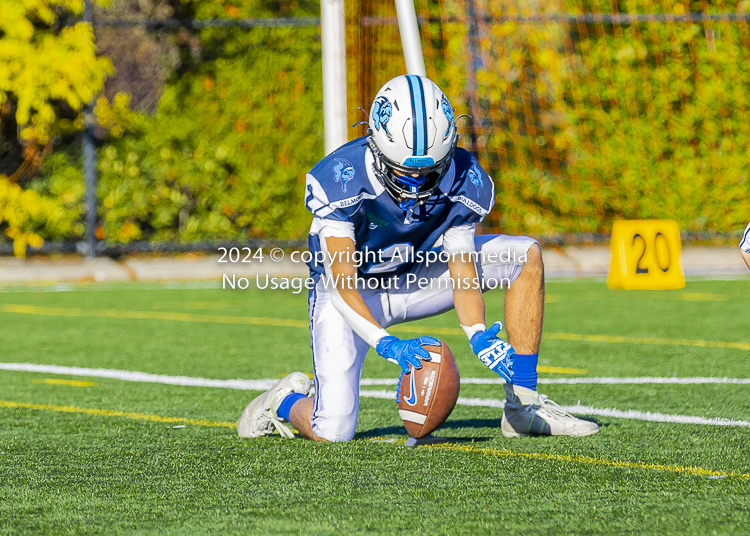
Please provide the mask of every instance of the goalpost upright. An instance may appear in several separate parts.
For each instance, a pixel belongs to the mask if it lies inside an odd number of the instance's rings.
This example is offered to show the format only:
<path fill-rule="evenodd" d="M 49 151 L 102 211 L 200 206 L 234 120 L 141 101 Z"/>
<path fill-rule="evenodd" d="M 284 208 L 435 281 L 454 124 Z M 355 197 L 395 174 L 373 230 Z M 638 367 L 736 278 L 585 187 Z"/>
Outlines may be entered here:
<path fill-rule="evenodd" d="M 346 62 L 345 11 L 345 0 L 321 0 L 321 28 L 323 71 L 323 90 L 325 151 L 327 155 L 348 141 L 347 128 L 347 93 Z M 426 76 L 426 72 L 415 9 L 413 0 L 395 0 L 400 35 L 408 74 Z"/>
<path fill-rule="evenodd" d="M 411 74 L 426 77 L 426 72 L 418 25 L 413 0 L 395 0 L 399 28 L 405 60 L 407 70 L 407 74 Z"/>
<path fill-rule="evenodd" d="M 321 0 L 321 27 L 323 74 L 324 131 L 325 137 L 325 153 L 329 154 L 334 150 L 348 141 L 347 130 L 347 101 L 345 15 L 345 0 Z"/>

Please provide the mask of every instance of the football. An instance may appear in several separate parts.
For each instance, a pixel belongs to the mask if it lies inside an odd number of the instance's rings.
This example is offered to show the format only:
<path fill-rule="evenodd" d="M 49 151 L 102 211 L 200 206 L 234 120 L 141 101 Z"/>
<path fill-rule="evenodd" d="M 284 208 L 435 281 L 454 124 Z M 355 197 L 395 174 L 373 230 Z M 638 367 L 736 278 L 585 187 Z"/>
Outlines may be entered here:
<path fill-rule="evenodd" d="M 431 361 L 423 361 L 421 370 L 412 368 L 408 374 L 401 374 L 398 384 L 397 394 L 398 410 L 407 432 L 411 437 L 421 438 L 429 434 L 445 422 L 455 406 L 459 395 L 460 381 L 458 369 L 453 355 L 446 343 L 441 341 L 441 346 L 423 346 L 431 355 Z"/>

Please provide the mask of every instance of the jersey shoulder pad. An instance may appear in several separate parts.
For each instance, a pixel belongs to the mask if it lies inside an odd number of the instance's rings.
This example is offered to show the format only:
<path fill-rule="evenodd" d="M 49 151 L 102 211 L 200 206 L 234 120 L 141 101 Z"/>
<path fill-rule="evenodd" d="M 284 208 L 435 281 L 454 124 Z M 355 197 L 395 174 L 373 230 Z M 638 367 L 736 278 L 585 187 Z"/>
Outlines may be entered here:
<path fill-rule="evenodd" d="M 492 180 L 473 155 L 462 148 L 456 148 L 454 156 L 455 174 L 453 183 L 450 190 L 449 197 L 454 202 L 462 203 L 482 217 L 486 216 L 493 207 L 495 199 L 494 184 Z"/>
<path fill-rule="evenodd" d="M 348 220 L 350 215 L 354 213 L 363 199 L 373 199 L 377 196 L 368 177 L 365 161 L 365 156 L 368 149 L 364 136 L 348 143 L 331 153 L 316 164 L 307 176 L 306 183 L 306 207 L 316 216 L 342 220 Z"/>

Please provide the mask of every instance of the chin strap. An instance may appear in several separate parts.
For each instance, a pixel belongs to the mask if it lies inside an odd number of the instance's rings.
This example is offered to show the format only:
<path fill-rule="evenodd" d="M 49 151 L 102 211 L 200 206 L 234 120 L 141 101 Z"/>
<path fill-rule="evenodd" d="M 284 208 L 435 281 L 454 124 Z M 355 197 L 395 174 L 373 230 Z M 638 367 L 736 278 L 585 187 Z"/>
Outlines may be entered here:
<path fill-rule="evenodd" d="M 399 206 L 402 210 L 406 211 L 410 209 L 414 208 L 416 202 L 416 198 L 407 198 L 409 199 L 404 199 L 399 202 Z M 416 194 L 418 190 L 416 186 L 410 186 L 410 191 L 415 194 Z"/>

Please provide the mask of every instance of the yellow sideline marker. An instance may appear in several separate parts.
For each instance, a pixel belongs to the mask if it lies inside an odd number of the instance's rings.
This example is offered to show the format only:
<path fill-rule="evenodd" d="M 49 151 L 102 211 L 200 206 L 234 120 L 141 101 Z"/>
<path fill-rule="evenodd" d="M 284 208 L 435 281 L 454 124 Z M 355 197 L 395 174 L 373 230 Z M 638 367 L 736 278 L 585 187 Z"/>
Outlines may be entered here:
<path fill-rule="evenodd" d="M 702 293 L 685 292 L 678 294 L 678 299 L 682 301 L 716 302 L 721 302 L 728 301 L 729 296 L 725 294 Z"/>
<path fill-rule="evenodd" d="M 49 307 L 15 304 L 1 304 L 0 312 L 47 316 L 76 317 L 102 317 L 124 319 L 138 319 L 225 324 L 308 328 L 308 322 L 299 320 L 258 317 L 249 317 L 149 311 L 109 310 Z M 730 342 L 683 339 L 578 334 L 574 333 L 555 332 L 543 334 L 544 339 L 625 344 L 637 344 L 731 349 L 750 350 L 750 343 L 742 342 Z M 388 329 L 395 332 L 412 333 L 423 333 L 427 328 L 433 335 L 463 335 L 463 331 L 456 328 L 397 325 Z"/>
<path fill-rule="evenodd" d="M 609 288 L 651 290 L 680 289 L 685 287 L 679 226 L 675 220 L 618 220 L 613 223 L 610 246 L 611 260 L 607 284 Z"/>
<path fill-rule="evenodd" d="M 750 473 L 725 472 L 689 466 L 680 466 L 621 461 L 594 458 L 583 456 L 517 452 L 504 449 L 493 449 L 459 445 L 448 443 L 444 444 L 427 445 L 426 448 L 440 450 L 457 451 L 484 454 L 490 456 L 520 458 L 548 461 L 567 462 L 623 468 L 644 469 L 700 476 L 725 478 L 729 477 L 745 479 L 750 479 Z"/>
<path fill-rule="evenodd" d="M 74 406 L 62 406 L 16 402 L 0 400 L 0 407 L 21 409 L 44 410 L 67 413 L 76 413 L 103 416 L 106 417 L 118 417 L 135 420 L 169 423 L 177 423 L 201 426 L 231 428 L 236 428 L 236 422 L 221 422 L 198 419 L 194 419 L 174 417 L 168 417 L 150 414 L 146 414 L 111 410 L 87 408 L 81 408 Z"/>
<path fill-rule="evenodd" d="M 257 325 L 281 327 L 308 327 L 308 322 L 290 319 L 280 319 L 257 317 L 247 317 L 170 312 L 145 311 L 84 309 L 76 308 L 46 307 L 37 306 L 11 304 L 5 304 L 0 307 L 3 312 L 47 316 L 76 317 L 102 317 L 124 319 L 135 319 L 158 320 L 244 325 Z"/>
<path fill-rule="evenodd" d="M 750 343 L 738 342 L 729 342 L 683 339 L 656 338 L 646 337 L 634 337 L 599 335 L 588 335 L 569 333 L 546 333 L 542 336 L 547 339 L 558 340 L 566 340 L 590 342 L 620 343 L 625 344 L 643 344 L 677 346 L 688 346 L 712 348 L 750 350 Z"/>
<path fill-rule="evenodd" d="M 624 468 L 645 469 L 708 477 L 750 479 L 750 473 L 725 472 L 687 466 L 676 466 L 657 464 L 651 464 L 593 458 L 583 456 L 517 452 L 504 449 L 491 449 L 447 443 L 425 446 L 432 449 L 479 454 L 500 457 L 523 458 L 534 460 L 564 462 Z M 119 417 L 133 420 L 157 422 L 175 424 L 189 424 L 198 426 L 228 428 L 233 429 L 237 427 L 236 422 L 226 422 L 163 416 L 122 411 L 41 404 L 25 403 L 0 400 L 0 407 L 15 409 L 43 410 L 67 413 L 75 413 L 111 417 Z M 397 440 L 399 444 L 404 440 Z"/>
<path fill-rule="evenodd" d="M 48 378 L 44 379 L 33 379 L 32 383 L 48 384 L 53 385 L 61 385 L 79 387 L 91 387 L 98 386 L 98 384 L 94 382 L 88 381 L 71 380 L 61 379 Z"/>
<path fill-rule="evenodd" d="M 585 369 L 564 367 L 551 366 L 541 365 L 537 364 L 537 371 L 543 373 L 566 374 L 587 374 L 589 370 Z"/>
<path fill-rule="evenodd" d="M 153 303 L 153 308 L 160 309 L 172 308 L 176 306 L 188 309 L 192 309 L 209 310 L 225 308 L 231 305 L 229 300 L 221 300 L 217 301 L 199 301 L 177 302 L 157 302 Z"/>

